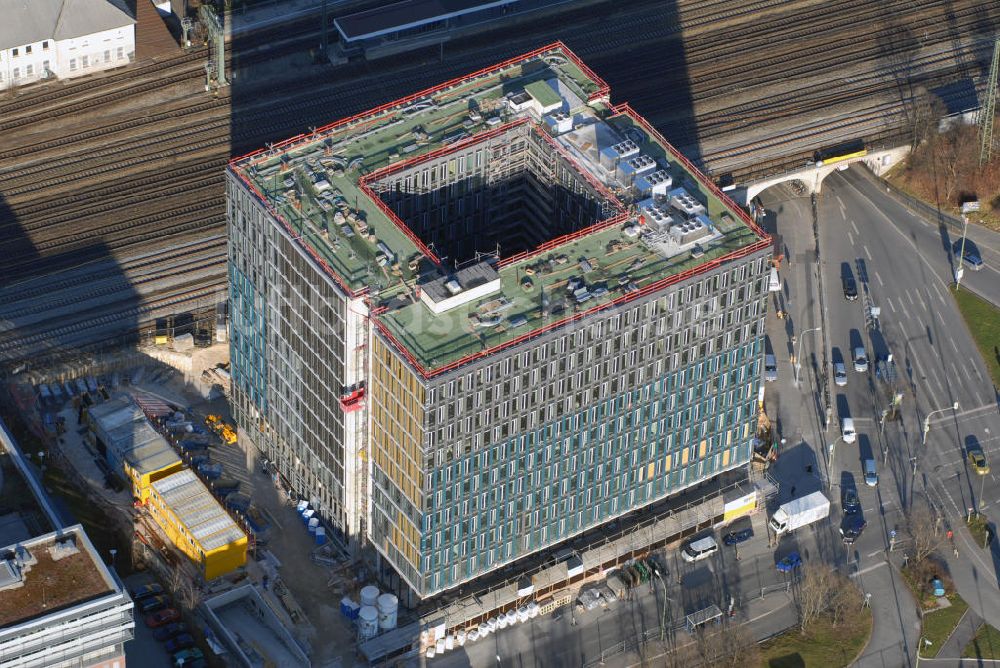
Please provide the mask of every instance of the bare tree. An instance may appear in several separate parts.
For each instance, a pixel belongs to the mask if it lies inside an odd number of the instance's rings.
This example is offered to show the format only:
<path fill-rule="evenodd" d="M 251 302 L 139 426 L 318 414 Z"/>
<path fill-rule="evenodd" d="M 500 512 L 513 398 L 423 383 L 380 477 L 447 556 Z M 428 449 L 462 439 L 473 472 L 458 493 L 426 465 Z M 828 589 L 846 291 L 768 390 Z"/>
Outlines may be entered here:
<path fill-rule="evenodd" d="M 759 648 L 746 626 L 726 621 L 719 627 L 712 629 L 699 629 L 696 635 L 695 649 L 694 653 L 703 668 L 738 668 L 759 663 Z"/>
<path fill-rule="evenodd" d="M 828 566 L 818 562 L 811 562 L 803 566 L 801 582 L 798 592 L 798 603 L 800 615 L 800 627 L 802 632 L 806 633 L 811 625 L 824 613 L 830 608 L 831 600 L 841 583 L 836 572 Z"/>
<path fill-rule="evenodd" d="M 920 562 L 938 549 L 945 540 L 945 535 L 940 530 L 938 520 L 930 506 L 926 501 L 918 499 L 914 501 L 906 515 L 908 532 L 912 535 L 913 545 L 913 557 L 915 562 Z"/>

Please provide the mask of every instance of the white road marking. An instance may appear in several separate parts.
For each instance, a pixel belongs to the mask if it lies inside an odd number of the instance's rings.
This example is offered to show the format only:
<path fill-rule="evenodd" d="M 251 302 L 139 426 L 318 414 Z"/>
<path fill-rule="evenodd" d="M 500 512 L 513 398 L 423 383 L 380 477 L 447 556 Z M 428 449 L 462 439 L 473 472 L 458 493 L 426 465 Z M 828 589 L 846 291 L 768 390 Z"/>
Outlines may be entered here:
<path fill-rule="evenodd" d="M 880 562 L 862 569 L 861 570 L 851 574 L 850 577 L 856 577 L 864 574 L 886 565 L 887 565 L 887 561 L 880 561 Z"/>
<path fill-rule="evenodd" d="M 939 299 L 943 305 L 947 305 L 946 304 L 944 297 L 939 287 L 934 283 L 932 283 L 931 286 L 937 294 Z"/>
<path fill-rule="evenodd" d="M 872 255 L 871 255 L 867 246 L 863 246 L 863 249 L 868 260 L 872 262 Z"/>
<path fill-rule="evenodd" d="M 969 380 L 970 383 L 974 383 L 974 380 L 968 366 L 963 364 L 962 368 L 966 376 Z"/>
<path fill-rule="evenodd" d="M 835 200 L 836 198 L 842 217 L 847 221 L 846 209 L 845 205 L 839 195 L 835 195 Z"/>
<path fill-rule="evenodd" d="M 906 293 L 905 293 L 911 304 L 911 306 L 915 306 L 916 304 L 910 291 L 906 291 Z"/>
<path fill-rule="evenodd" d="M 959 352 L 957 346 L 952 337 L 949 337 L 948 339 L 950 343 L 956 354 Z"/>
<path fill-rule="evenodd" d="M 860 234 L 856 225 L 854 221 L 852 219 L 851 221 L 851 225 L 854 232 L 856 234 L 860 235 Z"/>
<path fill-rule="evenodd" d="M 930 372 L 933 377 L 935 385 L 937 385 L 938 389 L 938 395 L 944 395 L 944 384 L 941 383 L 939 378 L 936 372 L 936 369 L 932 367 L 930 370 Z"/>
<path fill-rule="evenodd" d="M 850 245 L 854 246 L 854 239 L 853 235 L 849 232 L 848 234 L 849 240 Z"/>
<path fill-rule="evenodd" d="M 871 552 L 866 555 L 869 558 L 881 554 L 885 553 L 884 552 L 883 550 L 876 550 L 872 552 Z"/>
<path fill-rule="evenodd" d="M 875 271 L 874 274 L 875 277 L 881 287 L 884 287 L 883 281 L 877 271 Z"/>
<path fill-rule="evenodd" d="M 892 303 L 891 298 L 887 297 L 886 296 L 886 301 L 890 307 L 894 314 L 897 311 Z"/>
<path fill-rule="evenodd" d="M 946 329 L 948 329 L 948 325 L 945 322 L 943 317 L 940 312 L 936 312 L 936 315 L 942 326 Z"/>

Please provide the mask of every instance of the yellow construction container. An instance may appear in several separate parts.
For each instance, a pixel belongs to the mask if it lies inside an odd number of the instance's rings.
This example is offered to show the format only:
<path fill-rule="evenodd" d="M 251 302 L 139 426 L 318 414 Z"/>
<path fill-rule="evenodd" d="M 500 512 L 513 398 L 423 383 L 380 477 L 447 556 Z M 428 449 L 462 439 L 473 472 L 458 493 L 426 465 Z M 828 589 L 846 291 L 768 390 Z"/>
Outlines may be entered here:
<path fill-rule="evenodd" d="M 184 469 L 152 483 L 149 507 L 153 518 L 177 548 L 201 567 L 204 578 L 208 581 L 232 571 L 246 564 L 248 538 L 245 532 L 238 526 L 204 485 L 190 469 Z"/>
<path fill-rule="evenodd" d="M 156 335 L 154 339 L 155 345 L 165 345 L 169 343 L 169 337 L 165 335 Z"/>
<path fill-rule="evenodd" d="M 224 423 L 219 433 L 222 439 L 226 444 L 233 445 L 237 443 L 237 433 L 231 426 Z"/>

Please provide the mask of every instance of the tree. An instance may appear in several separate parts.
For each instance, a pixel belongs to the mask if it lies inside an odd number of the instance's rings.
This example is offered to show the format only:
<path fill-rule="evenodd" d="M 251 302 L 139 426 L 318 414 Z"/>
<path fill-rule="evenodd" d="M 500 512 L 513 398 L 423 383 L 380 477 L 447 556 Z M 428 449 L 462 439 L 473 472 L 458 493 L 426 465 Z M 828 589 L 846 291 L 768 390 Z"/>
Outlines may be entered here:
<path fill-rule="evenodd" d="M 694 655 L 704 668 L 736 668 L 760 664 L 759 648 L 745 625 L 725 621 L 719 628 L 698 628 L 694 645 Z"/>
<path fill-rule="evenodd" d="M 920 562 L 938 549 L 945 540 L 945 535 L 940 530 L 939 523 L 935 513 L 927 502 L 916 498 L 906 514 L 907 527 L 913 541 L 913 557 L 915 562 Z"/>
<path fill-rule="evenodd" d="M 800 586 L 798 590 L 798 604 L 800 616 L 800 627 L 803 634 L 807 632 L 810 626 L 831 607 L 831 602 L 839 587 L 843 585 L 841 576 L 830 567 L 819 562 L 809 562 L 802 567 L 802 574 Z"/>

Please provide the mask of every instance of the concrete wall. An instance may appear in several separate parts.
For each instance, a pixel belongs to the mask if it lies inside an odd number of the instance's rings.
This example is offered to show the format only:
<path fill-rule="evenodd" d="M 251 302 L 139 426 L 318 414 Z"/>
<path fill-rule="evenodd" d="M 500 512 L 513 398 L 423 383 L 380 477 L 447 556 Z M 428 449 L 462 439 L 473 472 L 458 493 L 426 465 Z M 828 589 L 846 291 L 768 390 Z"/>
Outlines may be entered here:
<path fill-rule="evenodd" d="M 134 25 L 128 25 L 75 38 L 61 40 L 47 39 L 38 42 L 0 50 L 0 90 L 16 85 L 30 84 L 50 76 L 61 78 L 72 78 L 127 65 L 135 57 L 135 36 Z"/>

